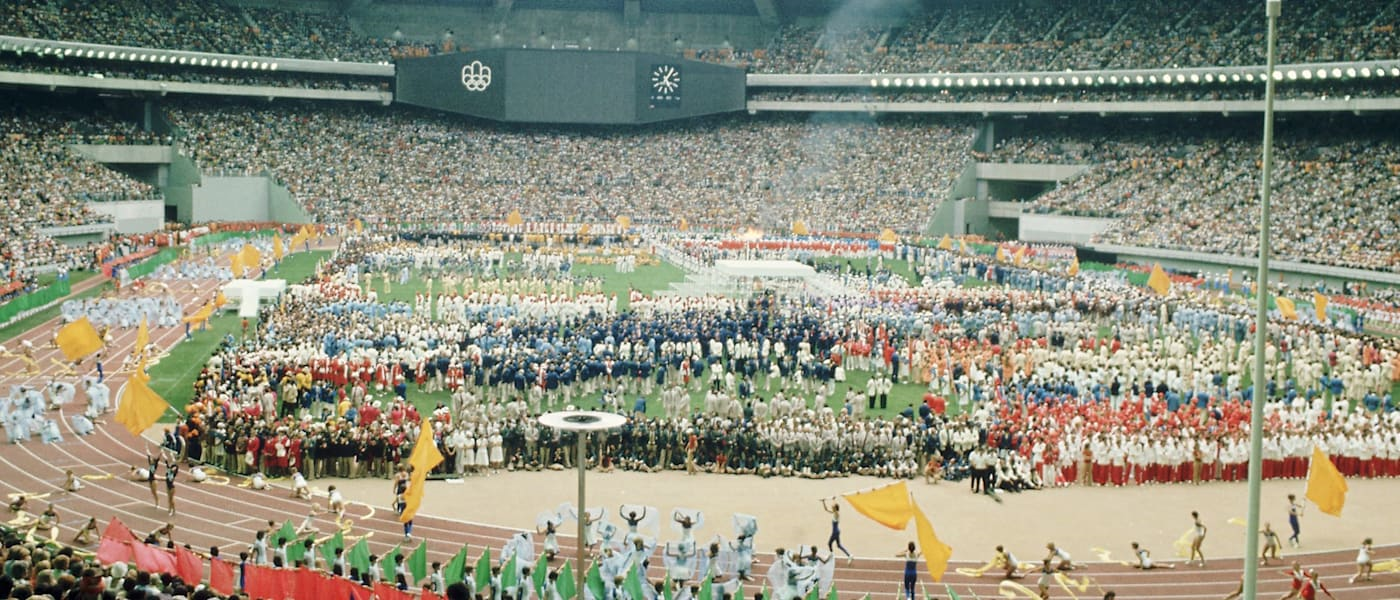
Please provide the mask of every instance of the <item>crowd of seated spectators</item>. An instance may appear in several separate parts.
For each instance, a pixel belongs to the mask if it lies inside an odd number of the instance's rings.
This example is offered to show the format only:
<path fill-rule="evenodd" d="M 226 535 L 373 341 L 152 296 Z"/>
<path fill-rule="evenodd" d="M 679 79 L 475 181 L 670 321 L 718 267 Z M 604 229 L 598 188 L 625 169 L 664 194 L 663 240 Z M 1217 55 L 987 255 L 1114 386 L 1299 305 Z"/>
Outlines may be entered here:
<path fill-rule="evenodd" d="M 733 60 L 763 73 L 970 72 L 1048 71 L 1264 64 L 1264 21 L 1262 4 L 1237 0 L 1183 6 L 1165 0 L 1125 3 L 1107 3 L 1070 0 L 1035 5 L 1017 5 L 991 11 L 979 4 L 941 6 L 903 22 L 861 26 L 833 18 L 826 24 L 785 26 L 768 46 L 765 53 L 735 52 Z M 1288 3 L 1278 44 L 1281 63 L 1324 62 L 1395 58 L 1400 52 L 1394 32 L 1397 10 L 1393 4 L 1370 0 L 1342 5 L 1326 4 L 1319 0 Z"/>
<path fill-rule="evenodd" d="M 93 211 L 88 205 L 91 201 L 152 198 L 157 193 L 149 186 L 81 156 L 68 145 L 75 143 L 158 143 L 160 139 L 104 114 L 63 109 L 52 98 L 41 102 L 27 96 L 16 96 L 0 104 L 0 273 L 27 273 L 31 268 L 55 263 L 76 268 L 90 264 L 91 252 L 62 244 L 39 232 L 44 228 L 109 222 L 111 217 Z"/>
<path fill-rule="evenodd" d="M 1185 7 L 1169 0 L 1106 4 L 1089 0 L 1059 0 L 1032 5 L 1010 4 L 989 10 L 986 5 L 945 3 L 898 22 L 838 9 L 819 24 L 785 24 L 762 47 L 696 51 L 700 59 L 736 64 L 763 73 L 806 73 L 1047 71 L 1263 64 L 1264 21 L 1262 4 L 1246 0 L 1198 3 Z M 97 3 L 54 2 L 23 0 L 0 7 L 9 34 L 36 38 L 251 55 L 372 62 L 432 53 L 437 45 L 357 35 L 345 13 L 300 11 L 287 8 L 256 8 L 190 0 L 119 0 Z M 1282 63 L 1349 61 L 1400 57 L 1400 44 L 1394 30 L 1400 11 L 1392 2 L 1369 0 L 1339 4 L 1315 0 L 1297 0 L 1286 5 L 1278 46 Z"/>
<path fill-rule="evenodd" d="M 96 3 L 26 1 L 5 3 L 0 9 L 0 16 L 7 25 L 5 33 L 25 37 L 131 46 L 247 55 L 366 62 L 390 61 L 397 43 L 358 35 L 352 31 L 348 19 L 342 14 L 316 13 L 277 8 L 244 8 L 217 2 L 198 2 L 194 0 L 118 0 Z"/>
<path fill-rule="evenodd" d="M 1027 211 L 1117 218 L 1118 222 L 1095 238 L 1099 242 L 1247 256 L 1257 254 L 1260 141 L 1252 127 L 1207 124 L 1154 126 L 1131 121 L 1109 136 L 1094 126 L 1048 132 L 1003 141 L 988 160 L 1015 162 L 1088 163 L 1091 169 L 1033 200 Z M 1400 209 L 1400 145 L 1382 133 L 1367 133 L 1389 129 L 1377 124 L 1354 125 L 1331 123 L 1314 127 L 1286 123 L 1276 140 L 1273 215 L 1273 254 L 1280 259 L 1400 272 Z"/>
<path fill-rule="evenodd" d="M 285 103 L 275 107 L 229 103 L 186 103 L 172 106 L 171 119 L 186 132 L 186 147 L 204 171 L 273 173 L 323 222 L 343 222 L 355 216 L 370 222 L 401 221 L 452 223 L 503 219 L 515 209 L 529 220 L 609 223 L 624 215 L 636 223 L 740 225 L 773 225 L 783 229 L 799 219 L 816 231 L 918 231 L 966 161 L 974 129 L 959 122 L 891 118 L 847 117 L 721 117 L 638 130 L 594 129 L 534 129 L 464 122 L 460 118 L 410 110 Z"/>

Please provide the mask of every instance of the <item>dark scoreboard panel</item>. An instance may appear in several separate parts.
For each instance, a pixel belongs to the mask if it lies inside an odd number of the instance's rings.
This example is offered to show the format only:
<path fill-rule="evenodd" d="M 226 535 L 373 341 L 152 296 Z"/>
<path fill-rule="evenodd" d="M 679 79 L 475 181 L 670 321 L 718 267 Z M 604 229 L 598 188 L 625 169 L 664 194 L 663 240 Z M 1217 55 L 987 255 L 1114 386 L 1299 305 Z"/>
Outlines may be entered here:
<path fill-rule="evenodd" d="M 629 52 L 526 49 L 493 49 L 397 61 L 395 102 L 507 122 L 538 123 L 615 124 L 649 123 L 745 109 L 745 73 L 740 69 L 663 55 Z"/>

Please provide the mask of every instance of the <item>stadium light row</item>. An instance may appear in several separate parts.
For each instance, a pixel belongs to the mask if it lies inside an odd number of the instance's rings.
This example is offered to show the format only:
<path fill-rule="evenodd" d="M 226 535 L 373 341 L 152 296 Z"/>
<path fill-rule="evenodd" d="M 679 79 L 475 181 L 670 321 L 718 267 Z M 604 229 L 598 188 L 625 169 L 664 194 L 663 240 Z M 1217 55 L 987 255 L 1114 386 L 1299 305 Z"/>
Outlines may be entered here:
<path fill-rule="evenodd" d="M 868 85 L 872 88 L 910 88 L 1045 87 L 1093 87 L 1109 85 L 1160 85 L 1213 83 L 1230 84 L 1262 82 L 1266 76 L 1264 70 L 1229 73 L 1177 73 L 1122 75 L 1050 75 L 971 77 L 958 76 L 884 77 L 871 77 Z M 1343 80 L 1379 78 L 1387 76 L 1400 77 L 1400 66 L 1378 66 L 1315 68 L 1298 68 L 1276 69 L 1273 75 L 1274 81 Z"/>
<path fill-rule="evenodd" d="M 259 71 L 291 71 L 346 75 L 393 76 L 395 67 L 389 62 L 371 63 L 344 62 L 333 60 L 322 60 L 266 57 L 133 47 L 4 36 L 0 36 L 0 52 L 14 52 L 18 55 L 30 54 L 61 59 L 102 60 L 118 62 L 141 63 Z"/>
<path fill-rule="evenodd" d="M 278 62 L 254 60 L 247 60 L 166 54 L 158 52 L 114 51 L 89 49 L 61 48 L 42 46 L 17 47 L 12 48 L 5 44 L 0 44 L 0 51 L 14 50 L 17 54 L 29 53 L 41 56 L 51 56 L 63 58 L 90 59 L 167 64 L 249 70 L 261 70 L 276 71 L 279 67 Z"/>

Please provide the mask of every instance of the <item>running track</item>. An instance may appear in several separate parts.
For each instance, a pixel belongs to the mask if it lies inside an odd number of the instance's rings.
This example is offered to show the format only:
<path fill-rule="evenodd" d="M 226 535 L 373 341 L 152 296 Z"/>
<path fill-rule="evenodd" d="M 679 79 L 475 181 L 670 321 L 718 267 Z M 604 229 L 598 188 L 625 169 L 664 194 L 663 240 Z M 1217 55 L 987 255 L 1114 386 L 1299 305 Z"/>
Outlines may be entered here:
<path fill-rule="evenodd" d="M 67 540 L 90 515 L 103 524 L 114 515 L 140 535 L 173 520 L 176 541 L 201 549 L 220 545 L 223 556 L 232 559 L 252 541 L 255 531 L 289 520 L 299 524 L 308 511 L 309 502 L 288 498 L 283 488 L 261 493 L 238 485 L 242 482 L 193 484 L 183 476 L 177 490 L 178 516 L 168 517 L 164 508 L 153 507 L 147 484 L 126 480 L 129 466 L 144 464 L 149 441 L 135 438 L 119 425 L 104 423 L 89 437 L 74 436 L 65 414 L 55 414 L 64 427 L 65 442 L 51 446 L 32 442 L 0 446 L 0 493 L 48 494 L 30 503 L 35 513 L 47 502 L 55 502 L 62 517 L 62 538 Z M 1055 585 L 1050 592 L 1053 598 L 1098 598 L 1110 588 L 1122 599 L 1143 598 L 1166 600 L 1225 597 L 1239 582 L 1241 560 L 1214 560 L 1208 568 L 1185 567 L 1141 572 L 1113 563 L 1096 562 L 1072 573 L 1077 583 L 1089 578 L 1086 588 Z M 464 543 L 469 545 L 470 565 L 486 547 L 497 553 L 514 528 L 422 515 L 415 522 L 416 539 L 428 539 L 430 559 L 446 562 Z M 1319 570 L 1323 581 L 1340 600 L 1392 600 L 1400 597 L 1400 573 L 1378 573 L 1374 582 L 1351 585 L 1346 582 L 1353 571 L 1354 549 L 1287 556 Z M 844 598 L 859 598 L 868 593 L 877 600 L 893 600 L 899 592 L 903 562 L 892 558 L 858 558 L 852 566 L 837 562 L 836 585 Z M 351 503 L 348 513 L 355 521 L 346 544 L 366 535 L 372 552 L 382 555 L 401 541 L 401 527 L 388 508 Z M 57 356 L 57 351 L 43 347 L 57 322 L 56 318 L 19 338 L 31 340 L 47 374 L 33 378 L 16 374 L 23 366 L 17 359 L 0 359 L 0 382 L 43 384 L 56 369 L 48 358 Z M 951 563 L 945 581 L 963 597 L 1027 597 L 1022 593 L 998 588 L 999 577 L 971 577 L 957 573 L 981 565 L 963 560 Z M 1278 598 L 1289 589 L 1282 565 L 1261 569 L 1259 598 Z M 111 373 L 134 344 L 135 330 L 114 330 L 108 358 Z M 191 313 L 215 288 L 206 280 L 196 294 L 185 281 L 170 286 Z M 73 495 L 60 492 L 67 468 L 80 475 L 113 477 L 85 481 L 87 488 Z M 182 328 L 152 330 L 153 342 L 168 350 L 181 338 Z M 333 520 L 322 516 L 315 520 L 324 537 L 335 530 Z M 764 554 L 753 571 L 758 575 L 765 573 L 772 554 Z M 943 598 L 947 592 L 921 575 L 931 594 Z M 114 399 L 125 374 L 108 376 Z M 572 556 L 572 538 L 561 536 L 564 556 Z M 86 403 L 79 389 L 79 397 L 65 410 L 74 411 Z M 1378 549 L 1380 557 L 1394 556 L 1397 546 Z M 653 562 L 652 577 L 663 577 L 659 559 Z M 1036 582 L 1033 575 L 1017 582 L 1033 590 Z M 763 584 L 757 581 L 746 585 L 749 594 Z M 771 542 L 760 542 L 760 551 L 772 548 Z M 491 522 L 489 513 L 474 518 Z"/>

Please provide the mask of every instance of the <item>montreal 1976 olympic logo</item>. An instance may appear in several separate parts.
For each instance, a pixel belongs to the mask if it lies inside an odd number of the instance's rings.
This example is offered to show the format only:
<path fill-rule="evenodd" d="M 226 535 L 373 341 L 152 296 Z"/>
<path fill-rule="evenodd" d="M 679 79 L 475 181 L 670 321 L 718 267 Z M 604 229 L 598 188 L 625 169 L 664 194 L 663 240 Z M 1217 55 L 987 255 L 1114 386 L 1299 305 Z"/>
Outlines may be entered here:
<path fill-rule="evenodd" d="M 492 73 L 491 68 L 478 61 L 475 61 L 463 67 L 461 73 L 461 79 L 462 83 L 468 91 L 477 92 L 485 91 L 491 83 Z"/>

